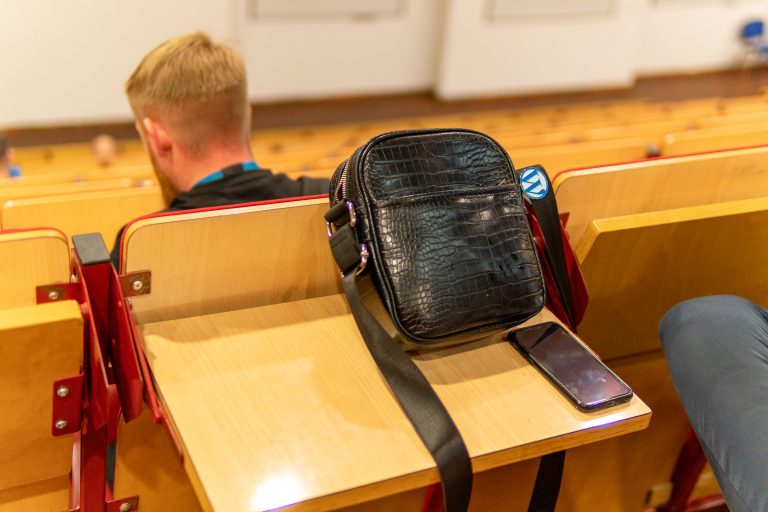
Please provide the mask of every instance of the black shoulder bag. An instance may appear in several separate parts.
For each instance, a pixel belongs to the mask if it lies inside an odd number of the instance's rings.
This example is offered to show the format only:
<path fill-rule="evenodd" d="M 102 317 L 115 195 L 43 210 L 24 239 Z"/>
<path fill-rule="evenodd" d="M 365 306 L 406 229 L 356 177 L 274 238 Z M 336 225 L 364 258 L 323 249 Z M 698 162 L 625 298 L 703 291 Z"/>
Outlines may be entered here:
<path fill-rule="evenodd" d="M 458 429 L 430 384 L 401 347 L 423 349 L 466 341 L 520 324 L 537 314 L 545 304 L 545 283 L 528 220 L 519 176 L 501 145 L 482 133 L 461 129 L 396 131 L 377 136 L 359 148 L 335 172 L 330 183 L 330 209 L 325 216 L 333 254 L 341 272 L 350 308 L 370 352 L 398 402 L 436 462 L 440 474 L 446 512 L 460 512 L 468 509 L 472 485 L 471 460 Z M 549 253 L 553 274 L 572 320 L 572 310 L 557 210 L 547 175 L 540 166 L 523 169 L 523 185 L 541 225 Z M 554 511 L 559 490 L 564 452 L 543 456 L 528 511 Z M 369 275 L 377 293 L 368 293 L 364 306 L 356 281 Z M 380 300 L 368 308 L 371 295 Z M 382 324 L 396 332 L 397 342 Z"/>

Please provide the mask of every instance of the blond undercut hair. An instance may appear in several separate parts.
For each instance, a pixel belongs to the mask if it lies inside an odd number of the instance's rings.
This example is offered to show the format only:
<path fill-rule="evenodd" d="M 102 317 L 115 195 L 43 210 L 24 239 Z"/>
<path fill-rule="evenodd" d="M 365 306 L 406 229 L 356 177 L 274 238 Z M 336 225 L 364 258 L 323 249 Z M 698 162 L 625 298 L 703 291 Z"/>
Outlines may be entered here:
<path fill-rule="evenodd" d="M 200 31 L 168 40 L 149 52 L 142 60 L 126 82 L 125 89 L 130 104 L 138 120 L 148 117 L 159 120 L 180 136 L 182 145 L 191 153 L 203 153 L 211 142 L 222 144 L 247 141 L 250 125 L 250 110 L 247 99 L 247 87 L 245 67 L 242 59 L 236 51 L 227 45 L 213 42 L 209 36 Z"/>

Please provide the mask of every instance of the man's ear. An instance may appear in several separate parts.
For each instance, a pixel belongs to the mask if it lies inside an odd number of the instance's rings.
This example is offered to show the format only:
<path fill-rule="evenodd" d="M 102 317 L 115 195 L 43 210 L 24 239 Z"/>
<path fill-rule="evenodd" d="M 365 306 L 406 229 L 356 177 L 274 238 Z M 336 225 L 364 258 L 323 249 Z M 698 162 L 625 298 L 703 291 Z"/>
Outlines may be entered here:
<path fill-rule="evenodd" d="M 171 152 L 172 146 L 172 141 L 168 133 L 161 124 L 147 117 L 143 117 L 142 122 L 147 138 L 147 143 L 151 146 L 158 157 L 166 157 Z"/>

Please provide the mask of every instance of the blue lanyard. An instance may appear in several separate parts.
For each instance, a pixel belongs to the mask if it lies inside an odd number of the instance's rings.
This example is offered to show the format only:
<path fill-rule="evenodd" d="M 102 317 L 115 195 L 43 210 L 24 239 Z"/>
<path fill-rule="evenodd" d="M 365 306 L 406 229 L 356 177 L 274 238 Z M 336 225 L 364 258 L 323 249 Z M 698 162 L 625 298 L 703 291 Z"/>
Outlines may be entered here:
<path fill-rule="evenodd" d="M 210 183 L 223 179 L 225 176 L 249 171 L 258 170 L 259 167 L 254 160 L 246 162 L 225 168 L 210 174 L 200 180 L 193 185 L 193 188 L 199 185 Z"/>

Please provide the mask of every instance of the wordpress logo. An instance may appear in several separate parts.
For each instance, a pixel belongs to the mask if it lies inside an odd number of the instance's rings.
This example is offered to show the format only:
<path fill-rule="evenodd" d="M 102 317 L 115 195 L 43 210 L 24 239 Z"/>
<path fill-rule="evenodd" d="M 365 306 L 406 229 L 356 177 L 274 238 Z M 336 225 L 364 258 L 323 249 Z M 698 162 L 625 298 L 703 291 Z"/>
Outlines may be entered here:
<path fill-rule="evenodd" d="M 521 186 L 524 193 L 527 196 L 531 199 L 536 200 L 544 198 L 548 191 L 548 180 L 541 170 L 535 167 L 531 167 L 524 170 L 521 175 Z"/>

